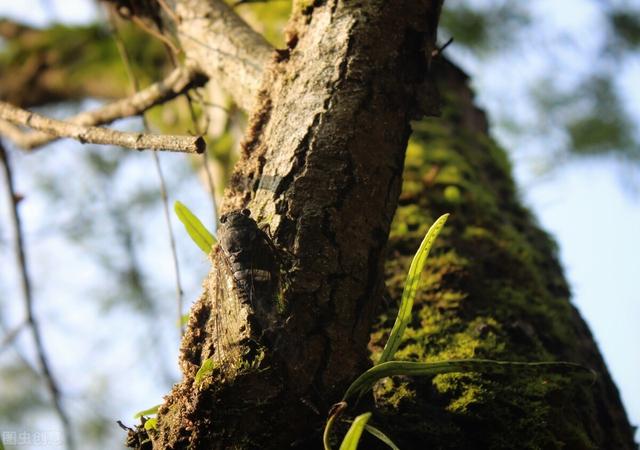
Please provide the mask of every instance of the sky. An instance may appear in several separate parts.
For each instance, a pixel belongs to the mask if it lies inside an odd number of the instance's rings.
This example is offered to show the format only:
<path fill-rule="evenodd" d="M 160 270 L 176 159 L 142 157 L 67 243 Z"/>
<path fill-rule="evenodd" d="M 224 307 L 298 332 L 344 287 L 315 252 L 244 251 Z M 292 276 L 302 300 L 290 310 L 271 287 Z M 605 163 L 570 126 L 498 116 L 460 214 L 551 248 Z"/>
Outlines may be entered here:
<path fill-rule="evenodd" d="M 523 200 L 534 210 L 544 228 L 555 236 L 560 245 L 560 256 L 573 292 L 573 300 L 589 324 L 619 389 L 632 424 L 640 425 L 640 385 L 637 381 L 640 370 L 640 352 L 635 348 L 640 339 L 640 299 L 638 293 L 640 242 L 640 196 L 625 187 L 621 179 L 638 173 L 625 171 L 617 162 L 604 158 L 578 161 L 563 165 L 541 177 L 532 164 L 528 153 L 521 151 L 512 154 Z M 81 0 L 0 1 L 0 16 L 8 16 L 42 25 L 53 17 L 63 22 L 84 23 L 95 17 L 96 11 L 93 3 Z M 106 367 L 116 365 L 122 368 L 123 376 L 122 382 L 135 387 L 133 394 L 121 393 L 120 397 L 104 400 L 112 404 L 126 405 L 122 416 L 129 417 L 136 410 L 158 403 L 165 384 L 153 387 L 131 375 L 123 375 L 133 361 L 122 361 L 122 354 L 115 345 L 101 357 L 98 365 Z M 470 63 L 468 69 L 475 81 L 480 103 L 496 116 L 503 114 L 506 103 L 497 93 L 506 91 L 499 78 L 504 78 L 505 67 L 478 67 Z M 545 15 L 555 25 L 577 33 L 589 27 L 591 11 L 586 0 L 574 0 L 564 3 L 565 11 Z M 178 235 L 180 256 L 196 260 L 196 270 L 185 282 L 186 298 L 195 298 L 199 289 L 199 280 L 206 272 L 206 260 L 200 261 L 191 243 Z M 60 317 L 55 307 L 45 307 L 42 314 L 56 321 L 57 330 L 86 328 L 86 317 L 95 316 L 95 311 L 75 305 L 70 316 Z M 80 296 L 86 295 L 82 287 L 74 284 L 74 273 L 62 277 L 37 294 L 59 299 L 71 296 L 69 290 Z M 206 195 L 196 193 L 198 184 L 194 181 L 181 186 L 179 192 L 186 204 L 197 205 L 206 203 Z M 61 264 L 73 265 L 75 261 L 82 261 L 82 255 L 64 247 L 54 239 L 43 252 L 63 252 Z M 521 63 L 507 62 L 514 78 L 523 77 L 538 64 L 538 54 Z M 135 323 L 124 311 L 115 312 L 115 318 L 124 326 L 118 334 L 136 336 Z M 536 142 L 522 143 L 496 126 L 494 132 L 508 148 L 536 146 Z M 145 264 L 163 264 L 158 270 L 167 277 L 171 277 L 170 261 L 159 263 L 152 254 L 144 254 Z M 21 157 L 15 164 L 27 176 L 37 176 L 38 172 L 31 168 L 29 157 Z M 634 84 L 625 79 L 623 83 L 634 103 L 640 106 L 640 94 Z M 45 219 L 39 215 L 45 210 L 43 205 L 28 212 L 27 223 L 37 223 Z M 95 383 L 94 389 L 99 389 L 100 380 L 71 383 L 79 392 Z M 80 357 L 89 361 L 98 349 L 79 347 Z M 35 277 L 45 277 L 56 267 L 44 267 L 33 272 Z M 68 346 L 63 332 L 53 330 L 51 338 Z M 555 2 L 540 1 L 541 12 L 550 11 Z M 177 341 L 161 343 L 164 349 L 173 346 L 173 357 L 177 354 Z M 70 360 L 58 362 L 60 373 L 75 363 Z M 113 339 L 110 330 L 93 330 L 105 339 Z M 168 372 L 167 377 L 177 376 L 176 366 L 158 370 Z M 179 158 L 163 160 L 174 167 L 181 165 Z M 90 273 L 86 276 L 99 276 L 98 270 L 87 263 Z M 506 95 L 523 95 L 515 85 Z M 10 312 L 18 317 L 21 311 L 17 306 Z M 50 5 L 48 12 L 41 7 L 46 4 Z M 166 291 L 157 295 L 171 296 Z M 69 358 L 77 358 L 78 354 L 72 353 Z M 180 170 L 188 171 L 186 163 Z M 162 220 L 159 216 L 147 220 Z M 125 340 L 120 345 L 131 345 Z M 5 214 L 5 204 L 0 213 Z M 69 159 L 74 153 L 66 153 Z"/>

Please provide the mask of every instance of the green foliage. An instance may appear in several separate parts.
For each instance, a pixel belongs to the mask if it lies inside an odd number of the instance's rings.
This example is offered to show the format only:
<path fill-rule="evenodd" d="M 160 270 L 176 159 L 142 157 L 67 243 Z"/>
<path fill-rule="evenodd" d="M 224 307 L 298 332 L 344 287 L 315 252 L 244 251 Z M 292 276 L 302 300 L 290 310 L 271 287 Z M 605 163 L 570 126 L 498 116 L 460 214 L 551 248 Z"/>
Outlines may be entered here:
<path fill-rule="evenodd" d="M 393 328 L 378 363 L 359 376 L 348 388 L 341 401 L 334 406 L 325 425 L 324 440 L 325 449 L 330 450 L 329 441 L 333 424 L 338 416 L 347 409 L 351 400 L 359 397 L 374 386 L 381 379 L 394 376 L 431 376 L 461 372 L 474 372 L 486 374 L 503 374 L 522 373 L 523 371 L 580 375 L 588 375 L 592 382 L 595 380 L 595 372 L 578 364 L 567 362 L 529 362 L 501 361 L 485 359 L 450 359 L 434 362 L 402 361 L 392 361 L 412 316 L 412 310 L 422 273 L 430 248 L 443 227 L 449 215 L 444 213 L 429 229 L 411 263 L 405 283 L 401 302 Z M 349 445 L 357 445 L 357 441 L 349 440 Z M 391 448 L 396 448 L 392 442 Z"/>
<path fill-rule="evenodd" d="M 541 371 L 582 374 L 587 375 L 593 380 L 596 375 L 593 371 L 578 364 L 567 362 L 519 362 L 473 359 L 462 359 L 437 362 L 390 361 L 374 366 L 362 374 L 352 383 L 343 397 L 344 402 L 355 396 L 359 395 L 372 388 L 375 383 L 382 378 L 399 375 L 408 376 L 431 376 L 441 374 L 457 372 L 477 372 L 486 374 L 497 373 L 513 373 L 519 370 Z"/>
<path fill-rule="evenodd" d="M 638 160 L 640 156 L 633 134 L 633 124 L 630 120 L 616 89 L 611 74 L 598 74 L 583 80 L 579 86 L 568 91 L 561 89 L 550 79 L 542 81 L 532 92 L 533 97 L 540 109 L 548 112 L 548 120 L 540 129 L 541 133 L 561 124 L 568 134 L 571 150 L 575 155 L 584 156 L 603 154 L 615 152 L 628 158 Z"/>
<path fill-rule="evenodd" d="M 410 267 L 405 284 L 400 306 L 396 320 L 378 363 L 379 364 L 389 361 L 393 357 L 399 346 L 406 327 L 411 319 L 411 313 L 415 297 L 417 293 L 421 275 L 431 248 L 436 238 L 445 224 L 449 214 L 445 214 L 438 218 L 428 231 L 415 255 Z"/>
<path fill-rule="evenodd" d="M 207 376 L 211 374 L 214 370 L 216 366 L 211 356 L 203 361 L 194 378 L 195 385 L 200 385 Z"/>
<path fill-rule="evenodd" d="M 399 450 L 399 447 L 383 432 L 377 428 L 367 423 L 365 426 L 365 430 L 370 434 L 378 439 L 386 445 L 393 450 Z"/>
<path fill-rule="evenodd" d="M 198 218 L 184 205 L 177 200 L 174 205 L 175 213 L 183 224 L 187 232 L 191 238 L 205 254 L 209 254 L 213 245 L 217 242 L 215 238 L 206 228 Z"/>
<path fill-rule="evenodd" d="M 440 23 L 441 27 L 453 38 L 457 45 L 461 45 L 473 50 L 486 53 L 509 46 L 514 44 L 514 36 L 525 28 L 530 22 L 530 15 L 528 10 L 517 2 L 497 2 L 485 2 L 485 6 L 472 5 L 459 2 L 450 4 L 445 3 Z"/>
<path fill-rule="evenodd" d="M 363 431 L 367 423 L 371 416 L 371 413 L 365 413 L 358 416 L 353 422 L 351 426 L 345 436 L 340 447 L 340 450 L 356 450 L 358 446 L 359 441 Z"/>
<path fill-rule="evenodd" d="M 144 424 L 144 429 L 148 431 L 151 430 L 156 429 L 157 425 L 157 418 L 152 418 L 147 420 L 146 420 Z"/>
<path fill-rule="evenodd" d="M 613 10 L 607 15 L 616 41 L 620 46 L 623 46 L 629 49 L 638 49 L 640 46 L 640 11 L 634 10 Z"/>
<path fill-rule="evenodd" d="M 139 418 L 143 416 L 149 416 L 157 414 L 158 410 L 161 405 L 159 404 L 144 410 L 137 412 L 134 416 L 135 419 Z"/>

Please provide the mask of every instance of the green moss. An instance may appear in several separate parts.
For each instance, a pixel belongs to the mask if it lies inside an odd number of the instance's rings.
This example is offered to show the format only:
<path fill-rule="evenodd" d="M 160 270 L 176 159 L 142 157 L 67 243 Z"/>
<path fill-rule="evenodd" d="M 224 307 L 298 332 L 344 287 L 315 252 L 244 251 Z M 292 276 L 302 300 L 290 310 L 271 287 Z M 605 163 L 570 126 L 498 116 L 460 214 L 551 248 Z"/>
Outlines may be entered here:
<path fill-rule="evenodd" d="M 529 212 L 520 205 L 510 172 L 511 168 L 504 151 L 485 136 L 456 127 L 459 106 L 455 98 L 445 108 L 444 119 L 429 119 L 416 123 L 407 151 L 403 189 L 390 234 L 391 258 L 386 266 L 389 297 L 398 301 L 412 256 L 428 227 L 441 213 L 452 213 L 431 254 L 415 304 L 413 320 L 407 329 L 397 359 L 436 361 L 457 358 L 481 358 L 517 361 L 540 361 L 558 359 L 580 361 L 578 351 L 572 346 L 577 340 L 575 328 L 566 325 L 572 315 L 567 286 L 557 261 L 555 245 L 548 236 L 537 228 Z M 391 435 L 407 437 L 407 449 L 417 440 L 433 448 L 562 448 L 574 443 L 579 448 L 592 448 L 594 443 L 586 433 L 575 398 L 586 394 L 581 383 L 563 375 L 508 374 L 497 376 L 458 373 L 438 376 L 432 379 L 399 379 L 378 384 L 375 391 L 377 406 L 386 414 Z M 394 317 L 393 310 L 380 315 L 371 340 L 372 358 L 376 358 L 386 339 Z M 420 424 L 407 425 L 393 418 L 397 413 L 406 418 L 415 415 Z"/>

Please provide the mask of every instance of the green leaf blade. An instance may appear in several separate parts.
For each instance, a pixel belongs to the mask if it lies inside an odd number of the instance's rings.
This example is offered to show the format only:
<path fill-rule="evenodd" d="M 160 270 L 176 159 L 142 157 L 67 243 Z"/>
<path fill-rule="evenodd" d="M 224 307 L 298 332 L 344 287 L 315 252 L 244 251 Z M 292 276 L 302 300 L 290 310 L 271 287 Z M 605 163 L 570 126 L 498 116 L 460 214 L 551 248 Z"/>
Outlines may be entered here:
<path fill-rule="evenodd" d="M 386 377 L 399 375 L 410 376 L 431 376 L 441 374 L 457 372 L 475 372 L 489 374 L 502 374 L 519 373 L 523 370 L 527 371 L 587 375 L 593 380 L 596 372 L 579 364 L 568 362 L 523 362 L 501 361 L 481 359 L 460 359 L 434 362 L 390 361 L 374 366 L 362 374 L 349 386 L 342 400 L 346 401 L 357 394 L 361 394 L 372 388 L 377 381 Z"/>
<path fill-rule="evenodd" d="M 359 441 L 363 431 L 367 423 L 371 416 L 371 412 L 365 413 L 356 417 L 344 438 L 340 446 L 340 450 L 356 450 L 358 446 Z"/>
<path fill-rule="evenodd" d="M 177 216 L 184 226 L 187 232 L 191 238 L 205 254 L 209 254 L 213 245 L 217 242 L 213 235 L 202 223 L 185 205 L 178 201 L 174 202 L 174 210 Z"/>
<path fill-rule="evenodd" d="M 373 436 L 375 437 L 385 444 L 393 450 L 400 450 L 398 446 L 383 432 L 379 429 L 371 425 L 367 424 L 365 426 L 365 430 Z"/>
<path fill-rule="evenodd" d="M 195 384 L 200 385 L 205 378 L 207 376 L 212 373 L 215 368 L 215 366 L 213 358 L 208 358 L 203 361 L 194 378 Z"/>
<path fill-rule="evenodd" d="M 435 240 L 442 229 L 450 214 L 444 214 L 437 219 L 428 231 L 413 259 L 407 276 L 397 317 L 387 342 L 378 363 L 381 364 L 391 360 L 396 352 L 401 342 L 401 339 L 407 326 L 411 319 L 412 308 L 422 273 L 430 250 Z"/>
<path fill-rule="evenodd" d="M 158 410 L 161 405 L 159 404 L 144 410 L 138 412 L 133 416 L 135 419 L 139 418 L 143 416 L 148 416 L 157 414 Z"/>
<path fill-rule="evenodd" d="M 148 431 L 151 430 L 153 430 L 157 428 L 157 418 L 151 418 L 153 419 L 148 419 L 144 424 L 144 429 Z"/>

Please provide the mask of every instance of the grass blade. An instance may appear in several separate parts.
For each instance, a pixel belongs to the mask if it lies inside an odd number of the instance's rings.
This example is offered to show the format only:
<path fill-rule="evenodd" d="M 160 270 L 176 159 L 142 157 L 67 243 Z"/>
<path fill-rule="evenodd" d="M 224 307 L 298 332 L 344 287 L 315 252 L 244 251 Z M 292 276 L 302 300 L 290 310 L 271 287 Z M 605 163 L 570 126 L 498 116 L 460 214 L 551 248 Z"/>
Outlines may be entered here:
<path fill-rule="evenodd" d="M 134 416 L 135 419 L 139 418 L 143 416 L 148 416 L 157 414 L 158 410 L 161 405 L 159 404 L 150 408 L 137 412 Z"/>
<path fill-rule="evenodd" d="M 430 250 L 436 238 L 445 224 L 449 214 L 444 214 L 438 218 L 428 231 L 413 259 L 407 276 L 397 317 L 387 342 L 379 359 L 378 364 L 384 363 L 392 359 L 400 344 L 402 336 L 407 326 L 411 319 L 411 314 L 414 301 L 423 269 Z"/>
<path fill-rule="evenodd" d="M 393 450 L 400 450 L 398 446 L 385 434 L 379 429 L 368 424 L 365 426 L 365 430 L 373 436 L 375 437 L 385 444 Z"/>
<path fill-rule="evenodd" d="M 567 373 L 589 375 L 592 381 L 596 375 L 594 371 L 581 365 L 568 362 L 516 362 L 479 359 L 461 359 L 459 360 L 450 360 L 439 362 L 429 362 L 389 361 L 372 367 L 357 378 L 350 386 L 344 396 L 343 401 L 346 401 L 355 395 L 359 395 L 370 389 L 379 380 L 386 377 L 398 375 L 413 376 L 430 376 L 447 373 L 458 372 L 475 372 L 493 374 L 507 374 L 514 373 L 521 374 L 521 370 L 537 372 Z"/>
<path fill-rule="evenodd" d="M 361 436 L 366 424 L 371 416 L 370 412 L 358 416 L 353 422 L 347 433 L 344 438 L 340 447 L 340 450 L 356 450 Z"/>
<path fill-rule="evenodd" d="M 191 238 L 205 254 L 209 254 L 213 245 L 216 243 L 216 239 L 206 228 L 201 222 L 185 205 L 178 201 L 174 202 L 174 210 L 179 219 L 183 224 L 187 232 Z"/>

